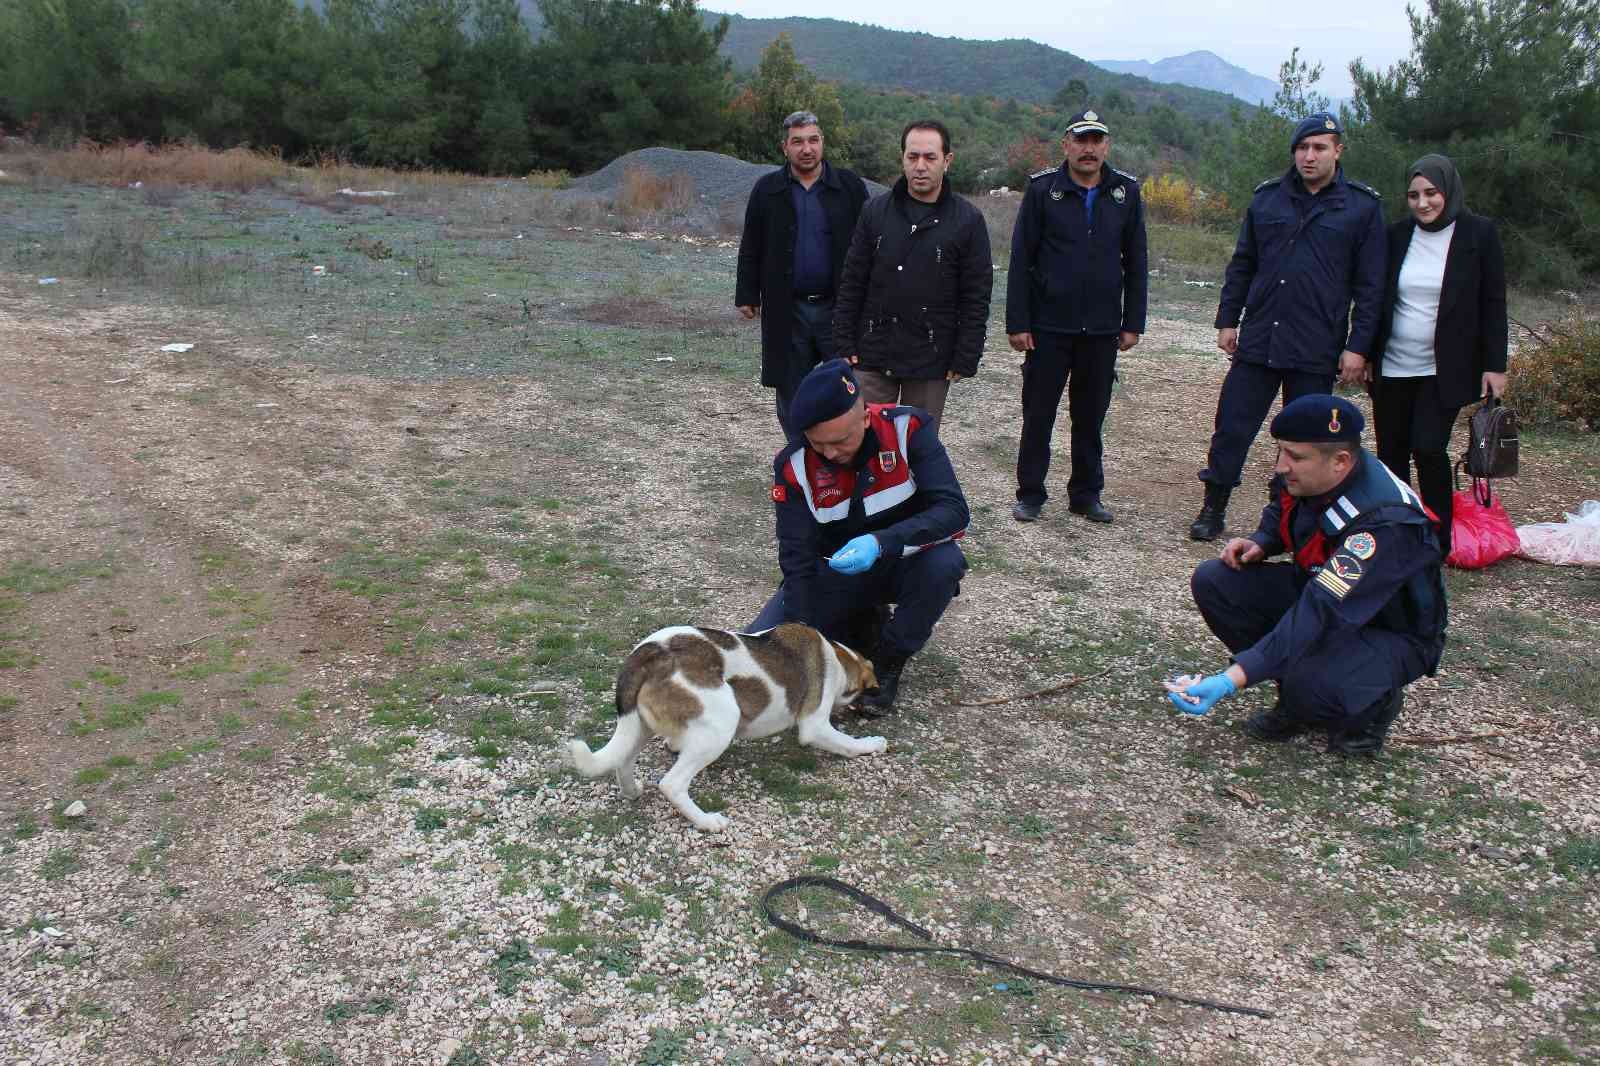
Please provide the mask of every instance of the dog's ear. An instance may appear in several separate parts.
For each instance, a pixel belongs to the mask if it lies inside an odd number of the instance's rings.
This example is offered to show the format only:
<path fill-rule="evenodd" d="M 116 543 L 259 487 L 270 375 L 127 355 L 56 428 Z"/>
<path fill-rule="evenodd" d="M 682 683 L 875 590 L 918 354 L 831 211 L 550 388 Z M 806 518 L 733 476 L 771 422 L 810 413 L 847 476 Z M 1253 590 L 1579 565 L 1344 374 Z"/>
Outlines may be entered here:
<path fill-rule="evenodd" d="M 867 658 L 845 645 L 830 641 L 852 687 L 868 690 L 877 688 L 877 680 L 873 666 Z"/>

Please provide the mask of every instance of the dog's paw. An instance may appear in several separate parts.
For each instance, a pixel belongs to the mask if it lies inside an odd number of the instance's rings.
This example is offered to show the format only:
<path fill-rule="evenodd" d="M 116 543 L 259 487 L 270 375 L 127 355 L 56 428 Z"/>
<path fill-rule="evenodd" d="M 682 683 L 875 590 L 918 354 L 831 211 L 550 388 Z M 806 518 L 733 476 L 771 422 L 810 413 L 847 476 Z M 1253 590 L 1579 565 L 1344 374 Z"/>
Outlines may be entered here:
<path fill-rule="evenodd" d="M 887 749 L 887 743 L 886 738 L 879 736 L 860 737 L 860 742 L 867 746 L 864 752 L 866 754 L 883 754 Z"/>
<path fill-rule="evenodd" d="M 620 793 L 626 799 L 637 799 L 644 793 L 636 778 L 623 778 L 619 777 L 617 781 Z"/>
<path fill-rule="evenodd" d="M 696 819 L 694 823 L 697 829 L 709 833 L 720 833 L 727 829 L 731 822 L 728 817 L 719 813 L 704 813 L 701 818 Z"/>

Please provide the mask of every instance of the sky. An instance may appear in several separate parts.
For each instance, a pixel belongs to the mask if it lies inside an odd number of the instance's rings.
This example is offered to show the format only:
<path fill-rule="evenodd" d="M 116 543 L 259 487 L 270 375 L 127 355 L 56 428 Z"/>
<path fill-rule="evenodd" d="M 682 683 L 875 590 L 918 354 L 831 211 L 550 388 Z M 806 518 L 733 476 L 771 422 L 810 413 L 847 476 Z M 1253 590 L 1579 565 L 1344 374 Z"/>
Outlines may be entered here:
<path fill-rule="evenodd" d="M 1349 97 L 1348 62 L 1360 56 L 1369 67 L 1384 69 L 1410 52 L 1410 34 L 1404 0 L 1338 0 L 1293 4 L 1275 0 L 1083 0 L 1071 6 L 1027 0 L 985 6 L 980 17 L 972 0 L 922 0 L 917 4 L 866 6 L 858 0 L 700 0 L 702 8 L 756 18 L 804 16 L 870 23 L 888 28 L 975 39 L 1027 38 L 1047 44 L 1090 60 L 1155 60 L 1205 49 L 1252 72 L 1276 81 L 1278 68 L 1296 44 L 1304 58 L 1324 64 L 1324 75 L 1316 88 L 1332 98 Z"/>

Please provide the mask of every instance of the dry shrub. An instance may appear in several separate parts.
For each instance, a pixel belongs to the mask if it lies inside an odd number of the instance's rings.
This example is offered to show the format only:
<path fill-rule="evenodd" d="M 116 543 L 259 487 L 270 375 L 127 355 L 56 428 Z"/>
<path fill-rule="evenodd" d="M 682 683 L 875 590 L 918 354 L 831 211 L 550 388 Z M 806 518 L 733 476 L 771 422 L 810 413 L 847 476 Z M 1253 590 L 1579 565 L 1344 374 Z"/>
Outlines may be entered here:
<path fill-rule="evenodd" d="M 626 217 L 631 218 L 663 212 L 685 211 L 695 203 L 694 183 L 692 178 L 684 173 L 663 177 L 644 167 L 630 166 L 625 169 L 622 184 L 616 199 L 616 209 Z"/>
<path fill-rule="evenodd" d="M 127 186 L 138 182 L 147 187 L 201 186 L 244 192 L 290 177 L 293 171 L 278 155 L 242 147 L 219 151 L 183 144 L 156 146 L 141 142 L 98 145 L 86 142 L 65 150 L 40 152 L 36 157 L 37 172 L 68 182 Z"/>
<path fill-rule="evenodd" d="M 1530 426 L 1552 426 L 1562 424 L 1580 424 L 1591 431 L 1600 430 L 1600 319 L 1576 311 L 1536 332 L 1530 329 L 1532 340 L 1515 351 L 1509 365 L 1507 399 L 1524 423 Z"/>
<path fill-rule="evenodd" d="M 1223 194 L 1203 189 L 1183 177 L 1169 172 L 1153 177 L 1142 184 L 1141 193 L 1146 211 L 1152 220 L 1183 225 L 1197 224 L 1215 227 L 1231 227 L 1237 223 L 1227 199 Z"/>
<path fill-rule="evenodd" d="M 525 179 L 529 185 L 536 188 L 551 189 L 563 189 L 569 187 L 573 180 L 572 174 L 567 169 L 544 169 L 530 171 Z"/>
<path fill-rule="evenodd" d="M 465 173 L 430 169 L 410 170 L 357 166 L 335 153 L 322 153 L 300 172 L 313 192 L 325 196 L 336 195 L 339 189 L 349 188 L 361 191 L 384 190 L 410 196 L 426 197 L 439 192 L 453 192 L 467 186 L 485 184 L 486 179 Z"/>

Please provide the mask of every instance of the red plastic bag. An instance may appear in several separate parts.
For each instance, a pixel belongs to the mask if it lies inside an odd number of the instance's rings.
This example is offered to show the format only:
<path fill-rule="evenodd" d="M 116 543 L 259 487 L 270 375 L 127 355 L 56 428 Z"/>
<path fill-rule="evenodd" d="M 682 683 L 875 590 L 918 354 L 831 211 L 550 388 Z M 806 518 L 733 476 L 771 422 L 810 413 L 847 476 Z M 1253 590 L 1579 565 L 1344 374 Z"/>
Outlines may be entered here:
<path fill-rule="evenodd" d="M 1461 569 L 1482 569 L 1520 551 L 1520 542 L 1517 532 L 1500 500 L 1494 497 L 1488 481 L 1474 478 L 1471 489 L 1454 491 L 1453 498 L 1452 549 L 1446 563 Z"/>

